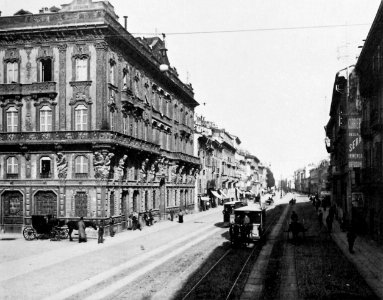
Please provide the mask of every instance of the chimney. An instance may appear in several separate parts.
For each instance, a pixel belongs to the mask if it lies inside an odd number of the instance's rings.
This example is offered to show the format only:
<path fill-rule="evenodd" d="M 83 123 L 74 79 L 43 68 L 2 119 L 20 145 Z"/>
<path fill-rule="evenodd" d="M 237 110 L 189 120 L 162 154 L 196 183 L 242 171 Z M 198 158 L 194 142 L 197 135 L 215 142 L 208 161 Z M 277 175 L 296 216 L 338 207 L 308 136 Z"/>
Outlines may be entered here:
<path fill-rule="evenodd" d="M 128 16 L 124 16 L 124 25 L 126 31 L 127 29 L 127 20 Z"/>

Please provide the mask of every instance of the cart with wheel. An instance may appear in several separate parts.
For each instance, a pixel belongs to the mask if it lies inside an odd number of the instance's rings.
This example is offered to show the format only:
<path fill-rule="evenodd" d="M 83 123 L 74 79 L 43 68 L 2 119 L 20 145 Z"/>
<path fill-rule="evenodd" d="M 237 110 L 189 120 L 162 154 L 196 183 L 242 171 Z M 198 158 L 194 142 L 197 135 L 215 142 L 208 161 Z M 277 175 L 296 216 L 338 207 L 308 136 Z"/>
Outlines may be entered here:
<path fill-rule="evenodd" d="M 28 225 L 24 228 L 23 233 L 24 238 L 29 241 L 36 239 L 44 239 L 57 240 L 66 239 L 68 236 L 68 229 L 64 226 L 60 226 L 62 222 L 55 218 L 51 215 L 32 215 L 32 225 Z"/>

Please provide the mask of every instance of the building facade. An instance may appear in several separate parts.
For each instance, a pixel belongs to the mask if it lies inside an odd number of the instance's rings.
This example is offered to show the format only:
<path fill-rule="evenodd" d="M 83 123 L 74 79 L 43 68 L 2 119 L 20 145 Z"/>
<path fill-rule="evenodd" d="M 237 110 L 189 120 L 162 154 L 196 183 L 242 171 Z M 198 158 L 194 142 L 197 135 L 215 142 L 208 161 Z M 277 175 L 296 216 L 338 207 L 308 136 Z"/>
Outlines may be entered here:
<path fill-rule="evenodd" d="M 31 223 L 31 214 L 51 214 L 64 219 L 83 217 L 99 220 L 113 215 L 122 227 L 128 215 L 135 211 L 139 213 L 152 209 L 161 218 L 165 218 L 170 209 L 194 208 L 194 185 L 200 162 L 193 154 L 194 108 L 199 104 L 195 101 L 192 87 L 181 82 L 175 69 L 170 67 L 165 73 L 160 70 L 160 65 L 169 64 L 164 41 L 158 38 L 134 38 L 119 22 L 113 7 L 108 1 L 75 0 L 59 9 L 54 8 L 35 15 L 22 10 L 13 16 L 0 17 L 0 99 L 1 103 L 0 126 L 0 226 L 7 231 L 20 231 L 23 226 Z"/>
<path fill-rule="evenodd" d="M 383 39 L 380 33 L 383 24 L 382 20 L 383 12 L 383 4 L 381 3 L 375 18 L 361 52 L 356 65 L 356 71 L 359 79 L 360 89 L 360 98 L 357 99 L 362 111 L 361 113 L 362 117 L 361 128 L 362 144 L 363 164 L 361 172 L 361 197 L 353 199 L 354 203 L 357 207 L 364 220 L 366 233 L 379 243 L 383 243 L 383 149 L 382 145 L 383 135 L 383 92 L 382 75 L 383 65 L 382 60 L 383 50 Z"/>
<path fill-rule="evenodd" d="M 352 221 L 360 233 L 366 232 L 365 211 L 363 201 L 364 198 L 361 183 L 361 174 L 363 163 L 363 144 L 361 136 L 361 99 L 359 93 L 359 77 L 352 66 L 337 73 L 334 84 L 333 95 L 330 112 L 330 119 L 326 127 L 326 133 L 328 140 L 327 149 L 331 156 L 331 167 L 329 172 L 332 200 L 338 207 L 342 209 L 345 219 Z"/>

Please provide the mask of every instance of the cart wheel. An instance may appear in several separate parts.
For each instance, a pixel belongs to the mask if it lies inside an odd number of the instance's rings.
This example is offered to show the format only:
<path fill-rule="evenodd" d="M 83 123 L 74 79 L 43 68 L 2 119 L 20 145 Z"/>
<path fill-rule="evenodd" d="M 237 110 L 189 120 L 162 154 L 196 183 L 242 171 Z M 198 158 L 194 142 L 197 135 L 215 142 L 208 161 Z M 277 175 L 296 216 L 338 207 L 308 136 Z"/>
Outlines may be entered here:
<path fill-rule="evenodd" d="M 58 241 L 60 240 L 60 236 L 59 232 L 55 229 L 53 229 L 50 233 L 50 240 L 53 241 Z"/>
<path fill-rule="evenodd" d="M 23 235 L 26 240 L 30 241 L 35 239 L 36 237 L 37 239 L 35 230 L 31 227 L 25 227 L 23 231 Z"/>
<path fill-rule="evenodd" d="M 67 229 L 61 229 L 59 232 L 60 239 L 67 239 L 69 235 L 69 230 Z"/>

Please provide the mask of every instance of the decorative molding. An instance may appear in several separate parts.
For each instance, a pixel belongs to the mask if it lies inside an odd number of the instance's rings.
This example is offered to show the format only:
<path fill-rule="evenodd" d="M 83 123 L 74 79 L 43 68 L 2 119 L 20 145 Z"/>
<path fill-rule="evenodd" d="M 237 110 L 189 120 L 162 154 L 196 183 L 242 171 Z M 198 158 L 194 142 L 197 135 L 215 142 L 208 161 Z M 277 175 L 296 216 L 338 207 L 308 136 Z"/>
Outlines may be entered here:
<path fill-rule="evenodd" d="M 20 57 L 19 50 L 16 48 L 10 48 L 5 50 L 4 61 L 5 62 L 18 62 L 20 61 Z"/>
<path fill-rule="evenodd" d="M 66 45 L 68 44 L 59 44 L 61 45 L 57 45 L 57 47 L 60 53 L 66 52 L 68 46 Z"/>
<path fill-rule="evenodd" d="M 89 58 L 90 56 L 89 45 L 87 44 L 76 44 L 74 47 L 72 57 L 76 59 L 80 59 Z"/>
<path fill-rule="evenodd" d="M 103 42 L 98 42 L 94 43 L 94 46 L 97 51 L 102 51 L 100 50 L 107 51 L 108 49 L 108 45 L 107 43 L 102 41 Z"/>
<path fill-rule="evenodd" d="M 88 105 L 92 104 L 92 102 L 90 96 L 90 86 L 92 85 L 92 81 L 72 81 L 68 84 L 73 88 L 73 98 L 70 99 L 69 105 L 74 106 L 77 102 L 81 101 L 85 101 Z"/>

